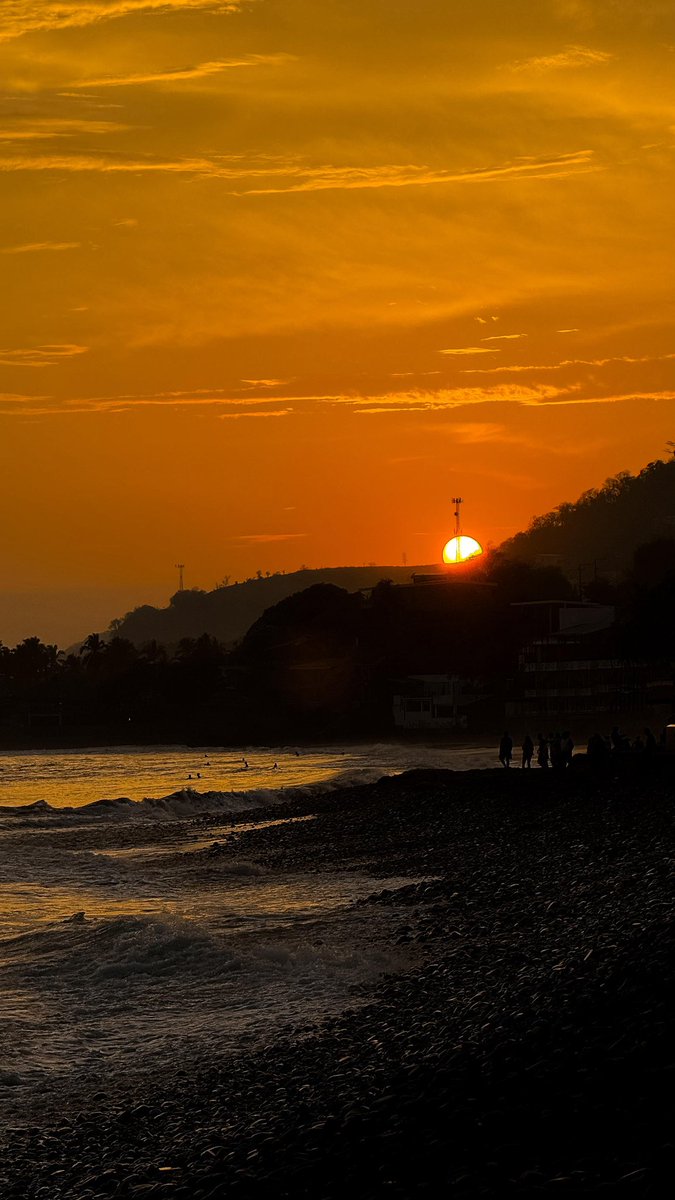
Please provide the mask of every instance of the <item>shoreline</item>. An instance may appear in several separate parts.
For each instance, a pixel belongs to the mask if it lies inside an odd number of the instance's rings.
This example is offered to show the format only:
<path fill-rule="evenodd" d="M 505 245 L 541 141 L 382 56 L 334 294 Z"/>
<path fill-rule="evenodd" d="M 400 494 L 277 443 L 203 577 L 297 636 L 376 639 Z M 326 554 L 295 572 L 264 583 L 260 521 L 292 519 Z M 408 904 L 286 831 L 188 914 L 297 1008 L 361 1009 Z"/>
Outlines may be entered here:
<path fill-rule="evenodd" d="M 314 821 L 249 829 L 236 835 L 234 851 L 282 876 L 292 871 L 360 871 L 412 881 L 368 897 L 356 906 L 377 925 L 380 915 L 395 916 L 394 942 L 420 955 L 420 965 L 383 979 L 341 1016 L 288 1034 L 257 1051 L 220 1057 L 216 1045 L 205 1046 L 200 1062 L 148 1079 L 129 1094 L 123 1079 L 80 1098 L 80 1113 L 67 1106 L 35 1124 L 3 1130 L 0 1181 L 7 1200 L 43 1196 L 55 1200 L 142 1196 L 193 1200 L 222 1195 L 376 1200 L 379 1196 L 479 1196 L 618 1193 L 659 1197 L 666 1167 L 671 1118 L 659 1096 L 670 1093 L 675 907 L 672 895 L 673 786 L 670 769 L 648 773 L 510 772 L 497 769 L 464 772 L 416 771 L 289 804 L 288 817 L 313 812 Z"/>

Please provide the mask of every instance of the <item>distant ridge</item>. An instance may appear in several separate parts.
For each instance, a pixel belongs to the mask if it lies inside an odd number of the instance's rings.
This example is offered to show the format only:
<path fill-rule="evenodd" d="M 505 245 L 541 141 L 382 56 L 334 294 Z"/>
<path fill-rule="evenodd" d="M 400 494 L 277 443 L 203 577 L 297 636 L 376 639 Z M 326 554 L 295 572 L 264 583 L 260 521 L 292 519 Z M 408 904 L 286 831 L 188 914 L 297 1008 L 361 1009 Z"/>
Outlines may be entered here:
<path fill-rule="evenodd" d="M 328 583 L 352 592 L 373 587 L 381 580 L 388 579 L 398 584 L 410 582 L 414 572 L 434 570 L 428 565 L 415 566 L 388 566 L 334 567 L 304 570 L 248 580 L 209 591 L 189 590 L 175 593 L 166 609 L 144 605 L 127 614 L 122 620 L 111 622 L 110 632 L 139 646 L 152 641 L 165 645 L 175 644 L 184 638 L 197 638 L 205 633 L 228 645 L 240 640 L 264 611 L 282 600 L 315 584 Z"/>

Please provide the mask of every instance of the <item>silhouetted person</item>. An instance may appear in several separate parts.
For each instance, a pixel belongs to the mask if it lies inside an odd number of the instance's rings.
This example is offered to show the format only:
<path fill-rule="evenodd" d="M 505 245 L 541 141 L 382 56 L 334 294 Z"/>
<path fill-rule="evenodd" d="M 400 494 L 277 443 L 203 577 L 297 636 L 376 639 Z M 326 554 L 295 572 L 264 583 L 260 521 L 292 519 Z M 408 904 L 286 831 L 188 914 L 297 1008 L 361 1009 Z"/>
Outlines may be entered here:
<path fill-rule="evenodd" d="M 556 770 L 560 770 L 565 766 L 564 762 L 562 746 L 560 735 L 558 733 L 554 734 L 549 734 L 549 750 L 551 767 Z"/>
<path fill-rule="evenodd" d="M 572 761 L 574 749 L 574 743 L 569 731 L 565 731 L 562 736 L 563 738 L 562 749 L 564 765 L 567 769 L 572 765 Z"/>
<path fill-rule="evenodd" d="M 503 766 L 508 769 L 512 758 L 513 745 L 513 741 L 509 733 L 505 731 L 500 741 L 499 750 L 499 759 Z"/>
<path fill-rule="evenodd" d="M 594 733 L 589 740 L 587 748 L 587 759 L 592 769 L 597 770 L 605 770 L 609 764 L 611 752 L 610 747 L 605 739 L 598 733 Z"/>
<path fill-rule="evenodd" d="M 538 733 L 537 759 L 538 763 L 541 768 L 546 769 L 549 767 L 549 748 L 547 740 L 544 737 L 542 733 Z"/>
<path fill-rule="evenodd" d="M 619 726 L 614 726 L 610 736 L 611 748 L 614 753 L 621 753 L 625 747 L 625 740 L 618 727 Z"/>
<path fill-rule="evenodd" d="M 534 744 L 532 739 L 529 734 L 526 734 L 522 744 L 522 761 L 521 765 L 523 769 L 531 769 L 532 758 L 534 753 Z"/>
<path fill-rule="evenodd" d="M 649 727 L 643 730 L 646 754 L 651 760 L 658 752 L 658 744 L 655 736 Z"/>

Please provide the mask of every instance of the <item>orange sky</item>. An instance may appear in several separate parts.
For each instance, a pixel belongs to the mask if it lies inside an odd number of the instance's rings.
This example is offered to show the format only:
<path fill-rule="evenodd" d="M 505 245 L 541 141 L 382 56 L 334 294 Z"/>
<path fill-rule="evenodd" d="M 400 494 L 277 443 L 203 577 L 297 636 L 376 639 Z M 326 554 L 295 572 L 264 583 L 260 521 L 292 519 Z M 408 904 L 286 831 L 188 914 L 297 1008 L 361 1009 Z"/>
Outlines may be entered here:
<path fill-rule="evenodd" d="M 452 494 L 465 496 L 465 531 L 496 544 L 541 512 L 622 470 L 662 456 L 675 432 L 675 351 L 672 272 L 675 177 L 675 7 L 665 0 L 415 0 L 5 0 L 0 7 L 0 502 L 0 639 L 9 644 L 33 632 L 64 645 L 141 602 L 164 602 L 177 585 L 176 561 L 186 562 L 186 585 L 210 588 L 223 577 L 298 566 L 435 561 L 452 530 Z"/>

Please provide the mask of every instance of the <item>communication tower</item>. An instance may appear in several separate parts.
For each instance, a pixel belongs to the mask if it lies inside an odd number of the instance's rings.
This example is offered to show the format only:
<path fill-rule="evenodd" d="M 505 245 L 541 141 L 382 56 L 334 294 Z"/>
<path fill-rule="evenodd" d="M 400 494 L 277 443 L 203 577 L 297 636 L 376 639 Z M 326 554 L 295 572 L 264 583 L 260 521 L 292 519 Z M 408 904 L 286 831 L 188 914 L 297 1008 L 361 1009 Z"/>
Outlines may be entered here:
<path fill-rule="evenodd" d="M 178 589 L 181 593 L 184 589 L 184 568 L 185 564 L 181 563 L 175 564 L 175 565 L 179 572 L 179 587 Z"/>
<path fill-rule="evenodd" d="M 455 518 L 455 537 L 459 537 L 461 532 L 460 519 L 460 509 L 463 502 L 463 497 L 452 497 L 452 501 L 455 506 L 454 516 Z"/>

